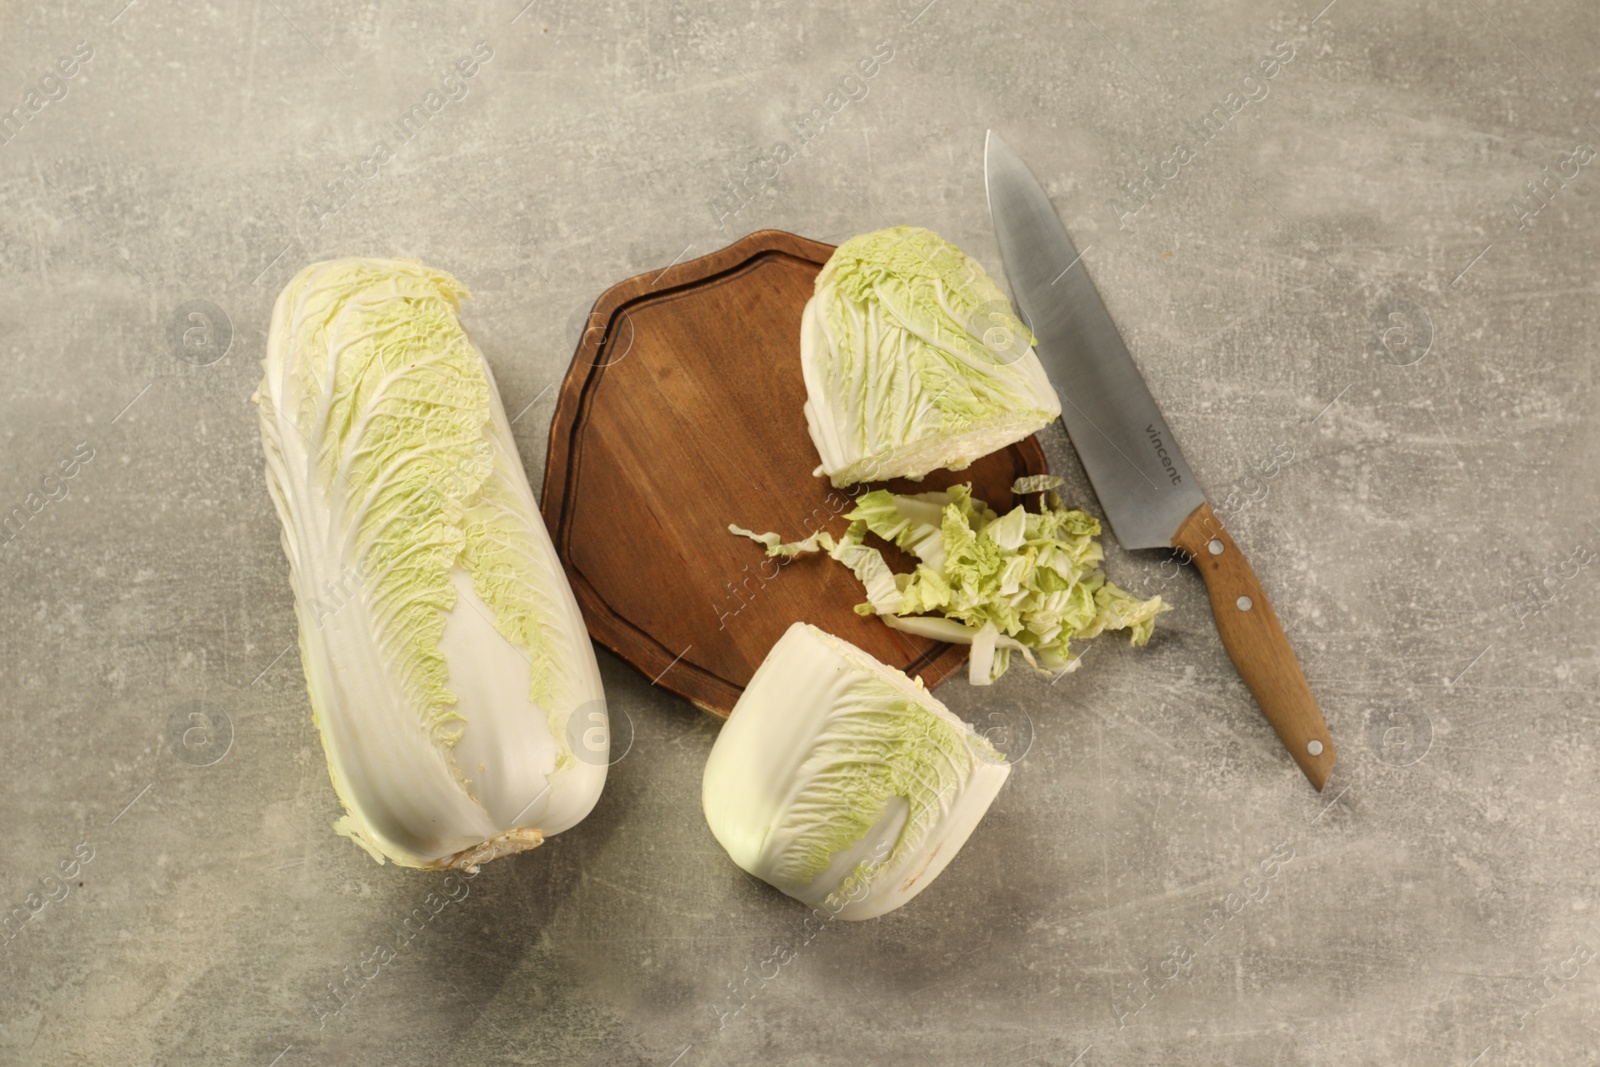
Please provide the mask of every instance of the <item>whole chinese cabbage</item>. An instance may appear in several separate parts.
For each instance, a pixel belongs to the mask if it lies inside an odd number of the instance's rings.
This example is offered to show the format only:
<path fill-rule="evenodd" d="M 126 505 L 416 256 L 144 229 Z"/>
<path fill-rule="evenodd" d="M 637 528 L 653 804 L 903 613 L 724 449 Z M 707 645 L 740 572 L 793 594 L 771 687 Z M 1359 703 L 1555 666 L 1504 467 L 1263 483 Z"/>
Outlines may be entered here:
<path fill-rule="evenodd" d="M 721 729 L 703 774 L 702 805 L 713 835 L 739 866 L 791 896 L 846 920 L 869 919 L 898 907 L 926 888 L 954 857 L 984 815 L 1011 770 L 1003 756 L 915 681 L 851 644 L 808 624 L 794 623 L 771 649 Z"/>
<path fill-rule="evenodd" d="M 978 264 L 953 245 L 925 229 L 901 226 L 856 236 L 840 245 L 816 278 L 814 294 L 802 314 L 800 348 L 808 399 L 804 408 L 810 433 L 822 461 L 817 473 L 827 473 L 835 487 L 899 477 L 918 479 L 936 468 L 964 469 L 974 460 L 1030 435 L 1060 415 L 1060 403 L 1031 346 L 1032 336 L 1015 317 L 1004 294 Z"/>
<path fill-rule="evenodd" d="M 310 265 L 290 282 L 275 305 L 262 381 L 257 393 L 269 488 L 283 528 L 309 695 L 335 789 L 347 813 L 334 826 L 380 861 L 421 868 L 464 867 L 532 847 L 581 820 L 597 802 L 606 774 L 605 706 L 594 652 L 526 479 L 489 368 L 458 318 L 465 290 L 449 275 L 406 260 L 344 259 Z"/>

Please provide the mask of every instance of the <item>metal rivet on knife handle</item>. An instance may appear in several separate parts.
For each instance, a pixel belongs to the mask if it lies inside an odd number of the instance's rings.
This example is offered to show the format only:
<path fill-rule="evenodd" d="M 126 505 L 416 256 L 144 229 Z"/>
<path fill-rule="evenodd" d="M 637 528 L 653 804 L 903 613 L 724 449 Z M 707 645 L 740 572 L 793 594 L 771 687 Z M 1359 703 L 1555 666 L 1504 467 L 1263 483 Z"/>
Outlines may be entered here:
<path fill-rule="evenodd" d="M 1173 547 L 1188 554 L 1204 578 L 1220 636 L 1235 665 L 1261 709 L 1300 768 L 1318 790 L 1325 786 L 1337 756 L 1328 730 L 1299 663 L 1266 594 L 1243 554 L 1208 504 L 1201 504 L 1187 517 L 1173 539 Z M 1220 542 L 1224 551 L 1214 552 L 1209 546 Z"/>

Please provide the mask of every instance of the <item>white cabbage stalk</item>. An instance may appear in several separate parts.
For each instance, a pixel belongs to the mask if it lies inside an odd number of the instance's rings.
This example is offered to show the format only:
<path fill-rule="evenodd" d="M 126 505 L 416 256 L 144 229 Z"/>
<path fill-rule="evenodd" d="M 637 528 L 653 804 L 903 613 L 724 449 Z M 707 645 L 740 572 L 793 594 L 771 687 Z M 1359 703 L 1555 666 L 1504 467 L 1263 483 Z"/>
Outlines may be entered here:
<path fill-rule="evenodd" d="M 1032 337 L 992 279 L 960 249 L 923 228 L 902 226 L 853 237 L 838 247 L 816 279 L 815 292 L 802 314 L 800 348 L 808 399 L 804 408 L 810 434 L 822 461 L 816 473 L 827 473 L 835 487 L 899 477 L 918 479 L 934 469 L 962 470 L 975 460 L 1029 436 L 1060 415 L 1060 402 L 1031 346 Z"/>
<path fill-rule="evenodd" d="M 945 869 L 981 819 L 1011 770 L 1004 757 L 915 681 L 851 644 L 805 623 L 795 623 L 771 649 L 722 727 L 704 772 L 702 803 L 712 833 L 737 865 L 794 898 L 850 920 L 874 918 L 907 903 Z"/>
<path fill-rule="evenodd" d="M 344 259 L 310 265 L 290 282 L 275 305 L 258 402 L 269 486 L 282 525 L 299 625 L 301 659 L 333 784 L 347 814 L 333 825 L 379 860 L 420 868 L 464 867 L 534 847 L 587 816 L 601 794 L 608 756 L 604 699 L 592 645 L 524 474 L 490 370 L 458 318 L 465 291 L 454 278 L 409 260 Z"/>

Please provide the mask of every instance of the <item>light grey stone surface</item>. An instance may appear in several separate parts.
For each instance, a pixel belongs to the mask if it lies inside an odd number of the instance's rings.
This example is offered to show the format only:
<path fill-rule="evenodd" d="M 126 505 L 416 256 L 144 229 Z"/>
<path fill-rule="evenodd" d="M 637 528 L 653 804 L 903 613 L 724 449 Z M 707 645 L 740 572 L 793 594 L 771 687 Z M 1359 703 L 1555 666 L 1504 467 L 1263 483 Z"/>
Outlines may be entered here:
<path fill-rule="evenodd" d="M 32 917 L 0 945 L 0 1062 L 24 1064 L 1149 1064 L 1539 1064 L 1588 1062 L 1600 1045 L 1600 901 L 1596 897 L 1600 567 L 1579 564 L 1600 547 L 1595 339 L 1598 165 L 1572 165 L 1525 228 L 1511 205 L 1580 145 L 1600 146 L 1600 12 L 1549 0 L 1165 4 L 664 2 L 355 4 L 329 0 L 97 3 L 8 6 L 0 21 L 0 109 L 48 100 L 0 149 L 0 508 L 26 515 L 0 552 L 1 903 Z M 328 994 L 442 884 L 441 876 L 378 866 L 327 828 L 337 813 L 295 653 L 290 595 L 250 404 L 272 299 L 305 262 L 343 254 L 412 255 L 457 274 L 476 294 L 468 319 L 495 369 L 536 487 L 557 384 L 590 301 L 609 284 L 772 225 L 827 241 L 899 221 L 931 226 L 998 270 L 980 173 L 982 134 L 1000 129 L 1044 179 L 1187 452 L 1291 627 L 1342 754 L 1336 781 L 1319 797 L 1283 753 L 1220 648 L 1198 578 L 1108 543 L 1111 576 L 1175 604 L 1148 649 L 1099 642 L 1081 671 L 1052 687 L 1018 671 L 989 691 L 943 687 L 951 706 L 1023 755 L 989 816 L 939 882 L 898 914 L 804 938 L 801 909 L 731 866 L 698 815 L 699 775 L 717 725 L 602 652 L 620 759 L 592 818 L 534 852 L 487 866 L 334 1015 Z M 720 221 L 712 202 L 883 43 L 894 55 L 751 203 Z M 170 333 L 192 300 L 215 304 L 232 345 L 210 366 L 183 361 Z M 493 58 L 407 142 L 392 129 L 481 40 Z M 1194 155 L 1142 208 L 1122 184 L 1161 167 L 1181 139 Z M 1078 500 L 1094 502 L 1060 428 L 1045 443 Z M 1233 91 L 1251 99 L 1208 144 L 1190 130 Z M 207 701 L 215 731 L 173 751 L 192 701 Z M 40 83 L 82 41 L 93 54 L 71 78 Z M 385 140 L 394 158 L 328 192 Z M 1279 46 L 1293 57 L 1269 81 L 1244 81 Z M 65 883 L 47 877 L 77 849 L 93 856 Z"/>

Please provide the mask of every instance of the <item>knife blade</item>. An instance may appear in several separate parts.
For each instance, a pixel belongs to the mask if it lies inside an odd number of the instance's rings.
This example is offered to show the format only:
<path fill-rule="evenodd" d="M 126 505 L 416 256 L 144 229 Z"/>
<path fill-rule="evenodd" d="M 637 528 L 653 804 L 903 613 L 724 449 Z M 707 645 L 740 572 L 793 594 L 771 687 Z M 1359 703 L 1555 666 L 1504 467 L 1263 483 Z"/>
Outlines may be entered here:
<path fill-rule="evenodd" d="M 1092 281 L 1078 251 L 1041 186 L 1017 154 L 991 130 L 985 144 L 985 172 L 988 203 L 1005 270 L 1021 318 L 1038 339 L 1034 349 L 1061 399 L 1062 419 L 1118 542 L 1127 549 L 1166 547 L 1181 551 L 1202 572 L 1222 642 L 1262 711 L 1304 774 L 1320 792 L 1337 758 L 1331 737 L 1290 643 L 1250 565 L 1211 508 Z"/>

